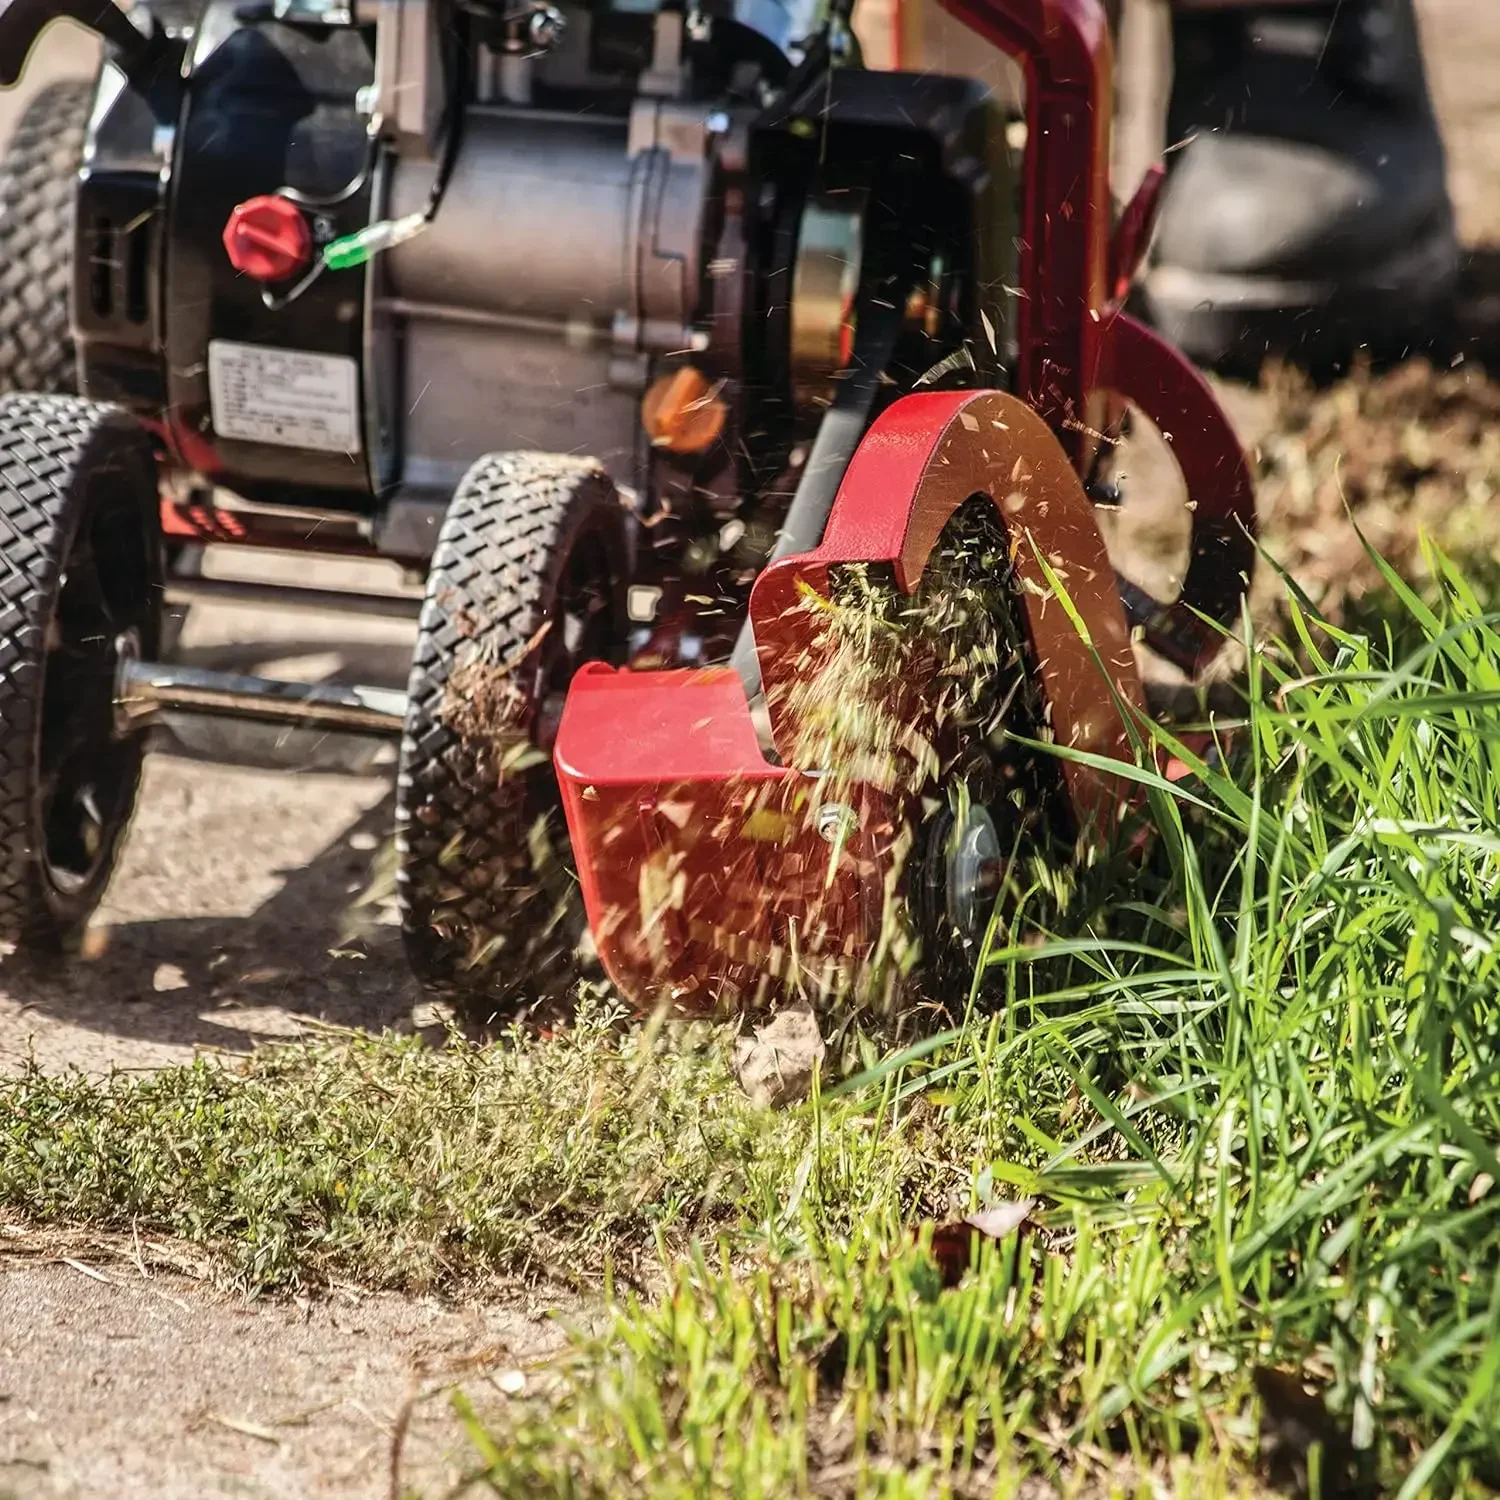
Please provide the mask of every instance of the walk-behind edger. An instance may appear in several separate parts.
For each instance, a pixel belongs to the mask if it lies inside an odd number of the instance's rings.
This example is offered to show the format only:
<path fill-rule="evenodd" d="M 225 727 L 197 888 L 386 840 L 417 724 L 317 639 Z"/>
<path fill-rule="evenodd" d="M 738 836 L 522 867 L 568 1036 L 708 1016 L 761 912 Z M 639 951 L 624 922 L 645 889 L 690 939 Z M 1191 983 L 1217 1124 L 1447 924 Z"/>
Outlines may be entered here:
<path fill-rule="evenodd" d="M 1135 760 L 1143 650 L 1198 675 L 1238 613 L 1253 555 L 1252 482 L 1229 423 L 1190 364 L 1123 309 L 1150 232 L 1158 170 L 1117 215 L 1109 185 L 1110 43 L 1099 0 L 944 0 L 959 18 L 1022 65 L 1026 99 L 1019 119 L 973 80 L 862 68 L 846 0 L 804 13 L 790 0 L 148 0 L 126 12 L 103 0 L 8 0 L 0 14 L 0 85 L 15 85 L 42 28 L 65 16 L 104 38 L 99 76 L 46 90 L 29 106 L 0 180 L 0 554 L 0 930 L 21 945 L 67 945 L 103 893 L 135 802 L 146 730 L 163 714 L 219 714 L 400 738 L 396 838 L 404 940 L 424 984 L 487 1015 L 558 977 L 583 945 L 631 1000 L 703 1012 L 798 993 L 851 994 L 966 962 L 1017 859 L 1051 841 L 1105 836 L 1129 795 L 1109 764 Z M 162 603 L 249 588 L 193 576 L 182 560 L 207 544 L 392 558 L 426 578 L 408 692 L 278 682 L 174 665 L 162 648 Z M 1161 429 L 1186 481 L 1193 543 L 1177 599 L 1153 598 L 1111 567 L 1095 508 L 1123 503 L 1110 458 L 1127 402 Z M 397 598 L 258 585 L 268 606 L 400 612 Z"/>

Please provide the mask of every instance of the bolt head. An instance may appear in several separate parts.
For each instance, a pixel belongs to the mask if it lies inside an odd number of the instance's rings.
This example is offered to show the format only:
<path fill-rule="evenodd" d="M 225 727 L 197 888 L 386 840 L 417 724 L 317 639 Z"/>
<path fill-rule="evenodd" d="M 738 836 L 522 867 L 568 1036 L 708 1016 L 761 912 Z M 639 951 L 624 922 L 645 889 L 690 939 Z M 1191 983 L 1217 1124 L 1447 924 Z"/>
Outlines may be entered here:
<path fill-rule="evenodd" d="M 826 842 L 832 844 L 847 836 L 857 825 L 857 819 L 853 810 L 843 803 L 827 803 L 818 808 L 815 819 L 815 826 L 820 837 Z"/>
<path fill-rule="evenodd" d="M 545 5 L 534 10 L 527 24 L 527 36 L 531 45 L 541 50 L 549 50 L 560 43 L 567 31 L 567 22 L 562 13 L 553 6 Z"/>

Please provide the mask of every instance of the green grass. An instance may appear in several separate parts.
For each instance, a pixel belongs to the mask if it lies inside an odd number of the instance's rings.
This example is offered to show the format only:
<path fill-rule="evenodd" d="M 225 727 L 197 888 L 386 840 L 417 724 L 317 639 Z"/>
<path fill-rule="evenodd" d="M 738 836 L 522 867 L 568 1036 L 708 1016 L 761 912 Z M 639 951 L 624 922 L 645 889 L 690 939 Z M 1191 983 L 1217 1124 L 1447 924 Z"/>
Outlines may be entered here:
<path fill-rule="evenodd" d="M 454 1283 L 495 1270 L 570 1271 L 604 1292 L 609 1319 L 510 1396 L 477 1384 L 454 1399 L 475 1451 L 474 1487 L 507 1496 L 881 1496 L 1252 1492 L 1267 1482 L 1321 1493 L 1492 1494 L 1500 1477 L 1500 628 L 1443 558 L 1432 557 L 1440 598 L 1430 606 L 1388 577 L 1405 620 L 1386 642 L 1315 630 L 1294 607 L 1291 624 L 1305 673 L 1282 651 L 1253 655 L 1254 707 L 1223 771 L 1204 765 L 1189 789 L 1140 773 L 1159 835 L 1151 858 L 1029 893 L 1013 926 L 992 933 L 980 996 L 956 1028 L 889 1055 L 854 1041 L 806 1106 L 777 1116 L 755 1111 L 732 1087 L 720 1032 L 613 1026 L 599 1011 L 557 1038 L 437 1053 L 386 1038 L 262 1053 L 235 1074 L 205 1063 L 142 1080 L 21 1079 L 0 1085 L 0 1202 L 26 1216 L 178 1235 L 210 1248 L 227 1275 L 264 1287 L 340 1274 L 383 1284 Z M 1018 1194 L 1040 1199 L 1033 1226 L 983 1243 L 956 1285 L 929 1251 L 933 1222 Z"/>
<path fill-rule="evenodd" d="M 265 1049 L 238 1068 L 207 1059 L 144 1077 L 47 1076 L 34 1069 L 0 1084 L 0 1201 L 37 1222 L 64 1222 L 165 1233 L 205 1247 L 221 1277 L 252 1290 L 278 1290 L 343 1275 L 375 1287 L 416 1288 L 463 1283 L 496 1272 L 576 1270 L 595 1285 L 607 1253 L 632 1258 L 658 1228 L 684 1231 L 732 1222 L 746 1200 L 771 1195 L 801 1147 L 797 1121 L 763 1119 L 731 1086 L 721 1040 L 699 1027 L 665 1038 L 650 1028 L 622 1029 L 603 1006 L 591 1006 L 564 1039 L 517 1036 L 509 1046 L 485 1049 L 459 1041 L 437 1051 L 412 1038 L 350 1036 L 308 1045 Z"/>

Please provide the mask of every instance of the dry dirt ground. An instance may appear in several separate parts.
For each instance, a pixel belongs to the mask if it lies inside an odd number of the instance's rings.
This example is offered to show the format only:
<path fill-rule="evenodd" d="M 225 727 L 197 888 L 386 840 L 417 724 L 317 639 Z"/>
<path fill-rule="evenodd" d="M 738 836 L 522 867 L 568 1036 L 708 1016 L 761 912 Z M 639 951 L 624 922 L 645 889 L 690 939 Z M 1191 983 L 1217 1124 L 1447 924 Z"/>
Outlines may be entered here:
<path fill-rule="evenodd" d="M 479 1357 L 520 1363 L 558 1338 L 542 1303 L 471 1306 L 336 1294 L 311 1303 L 235 1302 L 124 1247 L 109 1256 L 0 1226 L 0 1498 L 27 1496 L 379 1495 L 387 1492 L 392 1431 L 408 1393 Z M 409 1025 L 417 999 L 381 903 L 361 905 L 390 817 L 390 764 L 351 761 L 347 746 L 305 739 L 296 747 L 303 766 L 342 765 L 344 770 L 271 771 L 228 767 L 176 754 L 151 761 L 135 831 L 84 961 L 53 969 L 9 959 L 0 964 L 0 1070 L 32 1055 L 46 1068 L 147 1069 L 207 1050 L 237 1051 L 323 1023 L 374 1028 Z M 1483 359 L 1500 329 L 1500 215 L 1500 6 L 1493 0 L 1419 0 L 1433 80 L 1449 138 L 1451 180 L 1465 241 L 1474 251 L 1466 311 L 1474 354 Z M 409 633 L 402 625 L 204 609 L 190 617 L 182 651 L 202 664 L 311 676 L 345 673 L 373 683 L 402 684 Z M 419 1408 L 406 1446 L 417 1474 L 436 1481 L 453 1472 L 447 1448 L 454 1431 L 430 1402 Z M 79 34 L 62 27 L 49 34 L 22 91 L 88 67 L 90 50 Z M 1257 442 L 1268 420 L 1268 405 L 1252 392 L 1225 393 L 1247 442 Z M 19 99 L 0 95 L 0 137 L 10 129 Z"/>
<path fill-rule="evenodd" d="M 308 1301 L 250 1301 L 209 1293 L 198 1281 L 122 1257 L 107 1261 L 94 1244 L 60 1260 L 67 1247 L 50 1240 L 38 1264 L 19 1237 L 0 1251 L 0 1497 L 151 1497 L 155 1500 L 204 1500 L 208 1497 L 394 1496 L 393 1473 L 438 1495 L 460 1483 L 468 1460 L 445 1397 L 449 1385 L 524 1380 L 524 1368 L 561 1342 L 554 1307 L 520 1291 L 512 1301 L 453 1306 L 430 1300 L 336 1292 Z"/>

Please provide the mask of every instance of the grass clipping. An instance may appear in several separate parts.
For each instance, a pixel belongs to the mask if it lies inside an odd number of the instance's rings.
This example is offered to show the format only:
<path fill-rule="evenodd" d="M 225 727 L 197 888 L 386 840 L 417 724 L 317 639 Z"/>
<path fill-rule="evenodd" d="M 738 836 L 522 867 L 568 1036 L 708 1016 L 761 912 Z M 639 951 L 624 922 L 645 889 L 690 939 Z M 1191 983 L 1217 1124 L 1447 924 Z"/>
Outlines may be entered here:
<path fill-rule="evenodd" d="M 895 811 L 897 824 L 883 869 L 879 937 L 872 949 L 839 971 L 838 1001 L 889 1007 L 905 992 L 901 982 L 920 965 L 930 973 L 943 970 L 942 954 L 955 943 L 945 890 L 954 813 L 971 804 L 989 809 L 1014 855 L 1039 826 L 1041 777 L 1025 740 L 1046 737 L 1045 714 L 1026 654 L 1015 573 L 1007 537 L 989 501 L 971 502 L 952 519 L 912 595 L 901 592 L 887 568 L 855 563 L 836 570 L 829 596 L 805 589 L 799 606 L 813 621 L 807 647 L 774 706 L 780 722 L 790 726 L 789 761 L 819 781 L 807 811 L 831 846 L 829 886 L 858 808 L 874 788 Z"/>

